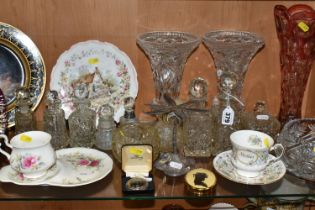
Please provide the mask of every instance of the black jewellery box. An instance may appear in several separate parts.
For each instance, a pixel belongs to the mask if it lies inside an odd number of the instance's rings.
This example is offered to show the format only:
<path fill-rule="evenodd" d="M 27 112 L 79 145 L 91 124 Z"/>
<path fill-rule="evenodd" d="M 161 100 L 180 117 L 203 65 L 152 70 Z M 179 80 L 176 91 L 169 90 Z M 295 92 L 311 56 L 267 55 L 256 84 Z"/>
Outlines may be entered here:
<path fill-rule="evenodd" d="M 153 149 L 151 145 L 145 145 L 142 144 L 138 145 L 124 145 L 122 148 L 122 168 L 123 172 L 122 179 L 122 192 L 125 194 L 135 195 L 139 195 L 154 194 L 154 182 L 152 174 L 150 173 L 152 169 L 153 153 Z"/>

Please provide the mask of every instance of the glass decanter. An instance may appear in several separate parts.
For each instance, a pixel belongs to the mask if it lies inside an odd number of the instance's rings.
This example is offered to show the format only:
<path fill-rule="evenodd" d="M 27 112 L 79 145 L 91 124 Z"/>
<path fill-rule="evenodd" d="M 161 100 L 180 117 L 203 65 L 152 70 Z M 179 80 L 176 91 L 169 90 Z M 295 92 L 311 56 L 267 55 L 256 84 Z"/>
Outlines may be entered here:
<path fill-rule="evenodd" d="M 5 134 L 5 133 L 7 126 L 6 108 L 6 103 L 4 95 L 1 89 L 0 90 L 0 134 Z"/>
<path fill-rule="evenodd" d="M 224 151 L 229 150 L 232 148 L 230 140 L 230 134 L 240 129 L 241 127 L 241 116 L 243 109 L 244 104 L 237 98 L 232 95 L 233 89 L 236 88 L 236 80 L 226 75 L 223 77 L 221 77 L 220 88 L 221 92 L 218 96 L 213 99 L 213 103 L 211 109 L 211 115 L 213 122 L 213 139 L 214 145 L 213 154 L 216 155 Z"/>
<path fill-rule="evenodd" d="M 180 89 L 180 85 L 182 78 L 185 63 L 188 57 L 194 49 L 198 46 L 200 42 L 200 38 L 194 35 L 189 33 L 179 32 L 166 32 L 150 32 L 142 34 L 137 37 L 137 43 L 144 51 L 148 56 L 150 60 L 154 83 L 155 85 L 156 97 L 154 101 L 156 103 L 163 103 L 163 95 L 168 95 L 175 101 L 179 95 Z"/>
<path fill-rule="evenodd" d="M 247 129 L 260 131 L 265 133 L 269 135 L 275 139 L 277 136 L 280 130 L 281 125 L 279 121 L 269 113 L 267 109 L 266 104 L 264 101 L 258 101 L 255 105 L 253 110 L 254 111 L 249 113 L 245 111 L 242 115 L 242 120 L 241 118 L 242 125 L 242 129 Z"/>
<path fill-rule="evenodd" d="M 57 91 L 52 90 L 47 92 L 46 97 L 46 109 L 44 112 L 44 131 L 52 135 L 51 143 L 53 147 L 55 150 L 59 149 L 64 148 L 68 145 L 69 141 L 66 124 L 65 115 L 64 111 L 61 108 L 61 100 L 59 99 Z"/>
<path fill-rule="evenodd" d="M 98 149 L 105 150 L 111 150 L 112 148 L 112 138 L 113 132 L 116 126 L 113 118 L 114 112 L 114 108 L 107 104 L 100 106 L 99 115 L 99 119 L 96 134 L 96 139 L 95 144 Z"/>
<path fill-rule="evenodd" d="M 134 107 L 135 103 L 135 99 L 131 97 L 124 98 L 124 104 L 125 112 L 124 116 L 120 118 L 120 123 L 113 133 L 112 150 L 114 157 L 119 161 L 121 161 L 121 150 L 122 146 L 130 144 L 147 144 L 152 145 L 153 149 L 153 158 L 154 160 L 158 157 L 159 153 L 159 147 L 160 143 L 158 134 L 153 124 L 149 123 L 140 123 L 137 119 L 135 115 L 135 109 Z"/>
<path fill-rule="evenodd" d="M 199 111 L 196 109 L 201 109 L 206 110 L 207 100 L 208 84 L 204 79 L 200 78 L 196 78 L 191 81 L 189 88 L 189 99 L 191 104 L 188 108 L 194 108 L 195 110 L 186 110 L 186 115 L 183 122 L 184 144 L 184 152 L 185 156 L 206 157 L 210 157 L 212 152 L 212 144 L 213 140 L 212 127 L 212 120 L 210 116 L 208 111 L 204 112 Z"/>
<path fill-rule="evenodd" d="M 74 91 L 76 110 L 69 115 L 68 121 L 69 125 L 70 143 L 70 147 L 92 147 L 94 143 L 95 139 L 96 125 L 96 112 L 90 108 L 90 102 L 88 98 L 88 87 L 86 83 L 81 83 L 76 86 Z"/>
<path fill-rule="evenodd" d="M 29 89 L 25 87 L 19 87 L 16 91 L 16 100 L 15 121 L 15 132 L 16 134 L 21 133 L 28 131 L 36 130 L 36 123 L 35 119 L 34 114 L 31 109 L 32 105 Z"/>

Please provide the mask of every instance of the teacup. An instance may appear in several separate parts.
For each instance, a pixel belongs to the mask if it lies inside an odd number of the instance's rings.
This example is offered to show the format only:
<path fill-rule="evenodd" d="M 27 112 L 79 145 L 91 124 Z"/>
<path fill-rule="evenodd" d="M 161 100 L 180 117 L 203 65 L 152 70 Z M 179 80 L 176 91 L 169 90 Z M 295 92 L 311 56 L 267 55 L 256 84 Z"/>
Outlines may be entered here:
<path fill-rule="evenodd" d="M 231 161 L 239 175 L 247 177 L 255 177 L 259 175 L 267 166 L 279 160 L 284 152 L 284 147 L 280 144 L 274 144 L 274 140 L 268 135 L 264 133 L 258 131 L 250 130 L 240 130 L 235 132 L 230 135 L 230 139 L 232 144 L 232 157 Z M 276 149 L 279 149 L 280 153 L 276 158 L 272 159 L 269 158 L 269 152 Z"/>
<path fill-rule="evenodd" d="M 45 175 L 49 168 L 55 164 L 56 160 L 56 156 L 55 152 L 50 143 L 51 135 L 45 132 L 39 131 L 29 131 L 17 135 L 13 137 L 9 143 L 8 137 L 5 135 L 0 135 L 0 138 L 3 138 L 6 145 L 12 149 L 11 155 L 0 148 L 0 152 L 6 156 L 10 162 L 10 166 L 16 171 L 23 174 L 24 177 L 34 179 L 39 178 Z"/>

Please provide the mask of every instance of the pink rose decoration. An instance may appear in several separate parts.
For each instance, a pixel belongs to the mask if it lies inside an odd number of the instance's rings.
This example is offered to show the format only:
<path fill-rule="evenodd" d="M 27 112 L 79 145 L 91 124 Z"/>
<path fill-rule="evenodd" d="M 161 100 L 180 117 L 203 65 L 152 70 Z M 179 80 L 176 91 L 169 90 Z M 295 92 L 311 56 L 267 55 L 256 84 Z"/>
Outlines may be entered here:
<path fill-rule="evenodd" d="M 94 160 L 90 162 L 92 163 L 88 164 L 93 167 L 94 167 L 99 165 L 99 161 L 98 160 Z"/>
<path fill-rule="evenodd" d="M 121 61 L 120 60 L 116 60 L 116 65 L 120 65 L 121 63 Z"/>
<path fill-rule="evenodd" d="M 37 158 L 33 156 L 26 156 L 28 157 L 24 157 L 24 159 L 22 161 L 22 168 L 30 168 L 35 164 L 37 163 Z"/>
<path fill-rule="evenodd" d="M 90 161 L 88 160 L 82 159 L 79 161 L 79 165 L 84 165 L 82 166 L 86 165 L 89 165 L 90 163 Z"/>

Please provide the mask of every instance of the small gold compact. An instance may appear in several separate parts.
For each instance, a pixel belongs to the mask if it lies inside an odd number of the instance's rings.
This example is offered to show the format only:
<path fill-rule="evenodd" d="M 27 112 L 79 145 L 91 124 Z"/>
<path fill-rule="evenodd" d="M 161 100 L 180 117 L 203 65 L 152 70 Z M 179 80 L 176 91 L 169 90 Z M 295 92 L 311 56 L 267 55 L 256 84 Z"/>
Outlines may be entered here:
<path fill-rule="evenodd" d="M 216 177 L 213 172 L 210 171 L 206 169 L 201 168 L 197 168 L 190 171 L 186 174 L 185 179 L 186 187 L 188 191 L 193 193 L 197 195 L 212 194 L 214 190 L 214 187 L 216 183 Z"/>

